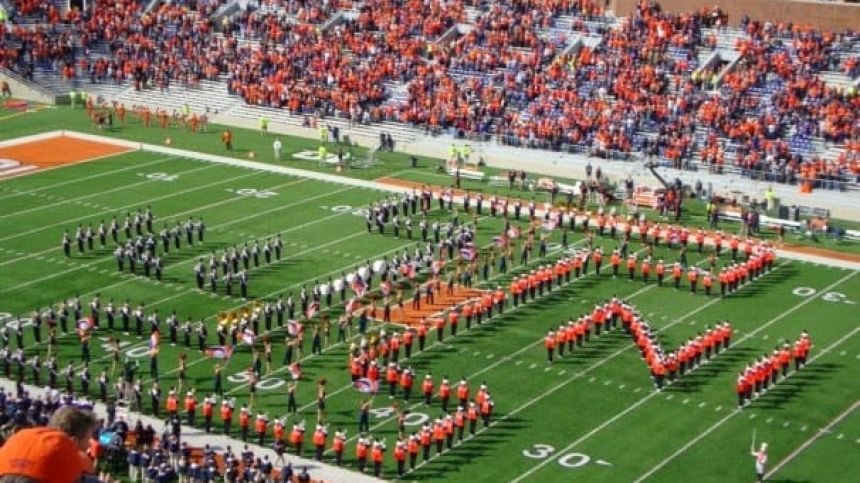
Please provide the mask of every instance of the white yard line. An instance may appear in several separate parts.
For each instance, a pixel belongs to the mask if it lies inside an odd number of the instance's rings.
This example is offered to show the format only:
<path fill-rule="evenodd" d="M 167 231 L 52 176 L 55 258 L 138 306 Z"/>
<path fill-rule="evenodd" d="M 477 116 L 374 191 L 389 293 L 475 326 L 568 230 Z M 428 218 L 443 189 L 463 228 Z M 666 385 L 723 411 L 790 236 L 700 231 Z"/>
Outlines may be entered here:
<path fill-rule="evenodd" d="M 672 454 L 635 480 L 635 483 L 640 483 L 648 478 L 679 456 L 687 451 L 693 446 L 719 428 L 728 421 L 742 412 L 742 409 L 735 409 L 717 422 L 688 442 Z M 860 332 L 860 326 L 856 328 L 819 352 L 807 362 L 809 364 L 826 354 L 859 332 Z M 788 378 L 804 371 L 793 371 L 785 377 Z M 779 465 L 766 475 L 769 477 L 781 467 Z M 859 403 L 855 403 L 849 410 L 853 410 Z M 818 437 L 822 432 L 812 438 Z M 840 418 L 847 414 L 846 411 Z M 797 452 L 803 449 L 803 445 Z M 788 461 L 784 460 L 780 465 Z"/>
<path fill-rule="evenodd" d="M 15 212 L 0 215 L 0 219 L 23 215 L 50 208 L 61 205 L 74 204 L 78 204 L 80 201 L 95 198 L 117 192 L 121 192 L 125 190 L 139 186 L 162 182 L 161 180 L 146 178 L 140 181 L 123 185 L 106 190 L 96 192 L 86 195 L 68 199 L 63 199 L 54 203 L 44 204 L 27 209 L 15 211 Z M 176 173 L 178 175 L 182 175 L 198 171 L 205 168 L 199 167 Z"/>
<path fill-rule="evenodd" d="M 18 232 L 12 235 L 0 238 L 0 242 L 5 241 L 40 232 L 45 230 L 62 226 L 68 226 L 76 222 L 88 219 L 96 219 L 102 215 L 119 212 L 134 207 L 139 207 L 142 203 L 157 201 L 184 194 L 215 184 L 210 184 L 178 192 L 174 192 L 164 196 L 151 199 L 145 202 L 137 202 L 112 209 L 67 220 L 43 226 L 22 232 Z M 214 167 L 213 165 L 204 165 L 204 166 L 177 173 L 175 174 L 186 175 L 191 173 L 210 169 Z M 149 182 L 162 182 L 157 180 L 149 180 Z M 220 183 L 226 182 L 222 180 Z"/>
<path fill-rule="evenodd" d="M 860 406 L 860 401 L 855 401 L 854 403 L 832 420 L 823 428 L 816 432 L 816 433 L 783 459 L 768 472 L 765 476 L 765 480 L 770 480 L 776 473 L 809 447 L 823 435 L 829 432 L 833 427 L 844 419 Z"/>
<path fill-rule="evenodd" d="M 561 455 L 565 454 L 574 447 L 580 444 L 631 412 L 661 392 L 653 391 L 641 399 L 605 421 L 560 451 L 554 456 L 549 457 L 511 481 L 516 483 L 529 477 L 541 468 L 554 461 Z M 745 336 L 734 342 L 735 346 L 753 337 L 770 326 L 818 298 L 819 294 L 805 299 L 793 307 L 778 315 Z M 537 398 L 509 414 L 515 414 L 546 396 L 556 391 L 570 382 L 578 376 L 574 377 L 552 388 Z M 858 273 L 854 271 L 818 292 L 820 294 L 825 294 Z M 629 346 L 598 363 L 594 367 L 602 364 L 634 346 Z"/>
<path fill-rule="evenodd" d="M 0 201 L 17 196 L 35 194 L 47 190 L 55 189 L 62 186 L 90 180 L 101 177 L 115 174 L 126 171 L 144 168 L 159 164 L 176 158 L 176 156 L 166 156 L 155 160 L 139 164 L 135 164 L 122 168 L 102 172 L 88 176 L 80 177 L 49 185 L 45 185 L 29 190 L 14 190 L 9 194 L 0 196 Z M 65 167 L 71 167 L 76 165 L 76 164 L 62 166 Z"/>

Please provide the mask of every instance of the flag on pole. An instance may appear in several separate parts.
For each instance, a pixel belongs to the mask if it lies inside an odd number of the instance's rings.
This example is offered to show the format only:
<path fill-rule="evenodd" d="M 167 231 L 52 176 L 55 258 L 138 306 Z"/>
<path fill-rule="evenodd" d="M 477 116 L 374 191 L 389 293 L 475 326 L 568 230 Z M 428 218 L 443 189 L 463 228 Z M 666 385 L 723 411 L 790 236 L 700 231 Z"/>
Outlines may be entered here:
<path fill-rule="evenodd" d="M 210 358 L 221 359 L 229 359 L 232 354 L 232 346 L 211 346 L 206 349 L 206 356 Z"/>
<path fill-rule="evenodd" d="M 555 219 L 550 219 L 543 222 L 543 229 L 547 231 L 551 231 L 555 229 L 557 224 Z"/>
<path fill-rule="evenodd" d="M 252 345 L 254 344 L 255 334 L 252 329 L 245 329 L 242 335 L 242 339 L 244 343 L 248 345 Z"/>
<path fill-rule="evenodd" d="M 366 394 L 375 394 L 378 389 L 378 382 L 367 378 L 360 378 L 354 382 L 353 386 L 360 392 Z"/>
<path fill-rule="evenodd" d="M 297 362 L 289 366 L 289 371 L 290 375 L 293 380 L 299 380 L 301 377 L 302 373 L 300 364 Z"/>
<path fill-rule="evenodd" d="M 320 306 L 319 302 L 314 301 L 309 304 L 305 314 L 307 319 L 313 319 L 319 310 Z"/>
<path fill-rule="evenodd" d="M 347 303 L 345 307 L 345 312 L 348 314 L 352 313 L 357 307 L 358 309 L 358 304 L 356 298 L 352 297 Z"/>
<path fill-rule="evenodd" d="M 519 228 L 515 227 L 512 227 L 508 229 L 506 234 L 508 238 L 514 239 L 519 237 L 520 236 L 520 232 Z"/>
<path fill-rule="evenodd" d="M 506 246 L 507 242 L 505 237 L 501 236 L 495 236 L 494 238 L 493 236 L 493 241 L 494 245 L 498 248 L 502 248 Z"/>
<path fill-rule="evenodd" d="M 380 289 L 383 296 L 388 296 L 390 295 L 392 290 L 392 286 L 390 281 L 386 280 L 380 284 Z"/>
<path fill-rule="evenodd" d="M 362 277 L 356 277 L 352 284 L 352 289 L 358 297 L 362 297 L 366 290 L 366 284 Z"/>
<path fill-rule="evenodd" d="M 289 335 L 294 337 L 298 335 L 301 330 L 301 326 L 299 322 L 295 320 L 288 320 L 287 325 L 287 330 Z"/>
<path fill-rule="evenodd" d="M 92 326 L 91 322 L 89 318 L 83 318 L 78 321 L 78 329 L 82 331 L 86 331 L 90 329 Z"/>
<path fill-rule="evenodd" d="M 477 250 L 474 243 L 469 242 L 464 245 L 460 250 L 460 254 L 462 259 L 466 261 L 472 261 L 476 258 Z"/>
<path fill-rule="evenodd" d="M 159 346 L 160 340 L 160 335 L 158 331 L 153 331 L 150 336 L 148 348 L 152 351 L 157 350 Z"/>

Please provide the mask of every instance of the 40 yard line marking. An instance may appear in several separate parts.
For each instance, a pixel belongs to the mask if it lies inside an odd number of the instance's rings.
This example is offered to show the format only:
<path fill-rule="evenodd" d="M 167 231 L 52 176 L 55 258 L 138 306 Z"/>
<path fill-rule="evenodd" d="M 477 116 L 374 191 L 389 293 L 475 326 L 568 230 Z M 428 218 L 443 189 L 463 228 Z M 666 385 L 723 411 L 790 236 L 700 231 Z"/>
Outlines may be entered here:
<path fill-rule="evenodd" d="M 5 199 L 21 195 L 32 194 L 70 184 L 86 181 L 100 177 L 114 174 L 130 170 L 139 169 L 155 165 L 178 158 L 177 156 L 167 156 L 148 162 L 141 164 L 136 164 L 123 168 L 108 171 L 84 177 L 80 177 L 66 181 L 28 190 L 16 190 L 11 194 L 0 196 L 0 201 Z M 70 167 L 76 165 L 72 164 L 63 167 Z"/>

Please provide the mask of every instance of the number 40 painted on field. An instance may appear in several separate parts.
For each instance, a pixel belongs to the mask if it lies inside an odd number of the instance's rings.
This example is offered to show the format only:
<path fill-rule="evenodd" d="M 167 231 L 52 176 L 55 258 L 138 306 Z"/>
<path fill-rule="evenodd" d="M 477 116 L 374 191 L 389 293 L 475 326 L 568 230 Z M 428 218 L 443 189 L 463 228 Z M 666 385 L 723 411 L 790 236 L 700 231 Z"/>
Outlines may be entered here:
<path fill-rule="evenodd" d="M 847 299 L 845 294 L 838 292 L 827 292 L 822 295 L 822 300 L 837 303 L 856 304 L 856 302 Z M 797 287 L 792 292 L 794 295 L 802 297 L 809 297 L 817 293 L 816 289 L 809 287 Z"/>

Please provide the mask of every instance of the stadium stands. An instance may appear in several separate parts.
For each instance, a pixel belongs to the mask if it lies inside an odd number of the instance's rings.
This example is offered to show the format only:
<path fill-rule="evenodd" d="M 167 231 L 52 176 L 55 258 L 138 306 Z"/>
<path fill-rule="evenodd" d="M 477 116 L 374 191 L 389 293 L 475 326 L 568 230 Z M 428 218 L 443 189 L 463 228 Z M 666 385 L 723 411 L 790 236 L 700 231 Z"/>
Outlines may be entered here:
<path fill-rule="evenodd" d="M 612 159 L 646 157 L 675 168 L 729 172 L 774 182 L 801 183 L 830 190 L 860 187 L 860 95 L 860 32 L 827 33 L 797 26 L 745 20 L 739 28 L 727 28 L 725 14 L 715 8 L 688 13 L 666 13 L 653 3 L 642 2 L 635 17 L 623 20 L 602 9 L 603 2 L 584 0 L 449 1 L 385 0 L 312 2 L 305 0 L 189 0 L 149 2 L 97 0 L 93 13 L 68 10 L 48 0 L 6 0 L 14 22 L 0 29 L 0 65 L 60 94 L 79 87 L 106 99 L 178 109 L 182 107 L 254 118 L 264 115 L 298 125 L 307 116 L 326 117 L 327 123 L 377 125 L 374 129 L 396 132 L 399 140 L 410 140 L 409 128 L 521 146 L 581 153 Z"/>

